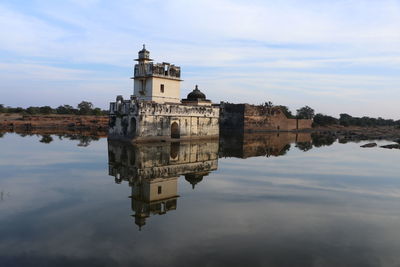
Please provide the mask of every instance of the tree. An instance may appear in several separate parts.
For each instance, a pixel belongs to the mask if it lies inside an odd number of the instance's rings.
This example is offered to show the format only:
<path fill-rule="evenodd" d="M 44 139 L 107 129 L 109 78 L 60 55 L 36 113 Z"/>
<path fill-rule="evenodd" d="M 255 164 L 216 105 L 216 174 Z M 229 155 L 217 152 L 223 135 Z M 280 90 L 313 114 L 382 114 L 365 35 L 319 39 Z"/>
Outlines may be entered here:
<path fill-rule="evenodd" d="M 297 118 L 300 119 L 312 119 L 314 116 L 314 110 L 310 107 L 308 105 L 297 110 Z"/>
<path fill-rule="evenodd" d="M 102 110 L 99 108 L 94 108 L 92 111 L 92 115 L 94 115 L 98 116 L 102 115 Z"/>
<path fill-rule="evenodd" d="M 352 125 L 354 120 L 353 121 L 353 117 L 351 115 L 344 113 L 340 114 L 340 116 L 339 121 L 340 125 L 347 126 Z"/>
<path fill-rule="evenodd" d="M 83 101 L 82 102 L 77 105 L 77 106 L 79 110 L 79 114 L 83 115 L 87 115 L 91 113 L 93 106 L 93 104 L 91 102 Z"/>
<path fill-rule="evenodd" d="M 268 101 L 264 103 L 264 106 L 270 108 L 272 108 L 274 106 L 272 102 L 270 101 Z"/>
<path fill-rule="evenodd" d="M 311 149 L 313 148 L 311 147 L 313 147 L 311 142 L 297 142 L 295 146 L 302 151 L 305 152 Z"/>
<path fill-rule="evenodd" d="M 49 106 L 43 106 L 39 108 L 41 114 L 51 114 L 53 111 L 53 109 Z"/>
<path fill-rule="evenodd" d="M 21 113 L 25 111 L 22 107 L 16 107 L 18 108 L 14 108 L 11 110 L 15 113 Z"/>
<path fill-rule="evenodd" d="M 42 135 L 42 138 L 39 142 L 47 144 L 52 142 L 53 140 L 53 138 L 49 135 Z"/>
<path fill-rule="evenodd" d="M 26 111 L 28 114 L 38 114 L 40 113 L 40 109 L 39 107 L 35 107 L 31 106 L 27 108 Z"/>
<path fill-rule="evenodd" d="M 320 113 L 319 113 L 314 116 L 313 121 L 314 125 L 324 126 L 329 125 L 334 125 L 339 123 L 339 120 L 333 117 L 326 115 L 324 115 Z"/>
<path fill-rule="evenodd" d="M 312 142 L 313 146 L 316 147 L 329 146 L 333 144 L 336 140 L 336 137 L 334 136 L 330 133 L 324 134 L 313 133 L 311 134 Z"/>
<path fill-rule="evenodd" d="M 268 115 L 273 113 L 272 112 L 274 106 L 272 102 L 270 101 L 266 101 L 268 102 L 264 102 L 264 104 L 262 105 L 264 108 L 264 110 Z"/>
<path fill-rule="evenodd" d="M 68 105 L 64 105 L 57 107 L 56 112 L 58 114 L 74 114 L 76 110 L 72 106 Z"/>
<path fill-rule="evenodd" d="M 292 113 L 287 106 L 279 105 L 280 106 L 275 106 L 277 107 L 284 113 L 287 118 L 292 118 L 294 117 Z"/>
<path fill-rule="evenodd" d="M 0 104 L 0 113 L 4 113 L 5 112 L 5 108 L 3 104 Z"/>

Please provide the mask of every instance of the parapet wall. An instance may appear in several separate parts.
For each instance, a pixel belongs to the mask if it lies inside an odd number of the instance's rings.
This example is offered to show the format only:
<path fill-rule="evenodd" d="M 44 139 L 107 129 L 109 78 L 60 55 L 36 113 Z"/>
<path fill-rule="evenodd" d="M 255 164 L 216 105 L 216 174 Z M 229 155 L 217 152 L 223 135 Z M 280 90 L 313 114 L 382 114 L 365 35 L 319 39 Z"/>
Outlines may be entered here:
<path fill-rule="evenodd" d="M 294 119 L 289 119 L 279 108 L 275 107 L 270 108 L 265 106 L 258 106 L 246 104 L 235 104 L 225 103 L 221 102 L 221 111 L 220 122 L 221 131 L 234 131 L 241 132 L 252 131 L 256 132 L 267 131 L 294 131 L 307 129 L 311 128 L 312 120 Z"/>

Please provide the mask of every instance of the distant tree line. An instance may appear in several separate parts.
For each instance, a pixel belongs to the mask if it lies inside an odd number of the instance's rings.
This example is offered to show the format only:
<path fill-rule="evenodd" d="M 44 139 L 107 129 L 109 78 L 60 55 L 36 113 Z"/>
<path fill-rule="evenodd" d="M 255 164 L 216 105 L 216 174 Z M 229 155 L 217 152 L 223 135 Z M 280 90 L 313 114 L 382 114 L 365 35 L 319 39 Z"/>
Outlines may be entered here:
<path fill-rule="evenodd" d="M 331 116 L 325 115 L 319 113 L 314 116 L 314 125 L 317 126 L 339 125 L 346 126 L 359 126 L 364 127 L 387 126 L 395 126 L 400 127 L 400 120 L 396 121 L 392 119 L 384 119 L 380 117 L 378 118 L 373 118 L 365 116 L 363 117 L 354 117 L 348 114 L 344 113 L 340 114 L 340 118 L 335 118 Z"/>
<path fill-rule="evenodd" d="M 270 109 L 275 108 L 279 108 L 288 118 L 307 119 L 313 119 L 313 126 L 327 126 L 331 125 L 354 126 L 368 127 L 381 126 L 395 126 L 400 127 L 400 120 L 396 121 L 392 119 L 374 118 L 363 116 L 365 117 L 354 117 L 348 114 L 344 113 L 340 114 L 340 118 L 337 118 L 319 113 L 315 114 L 315 110 L 308 106 L 302 107 L 296 110 L 296 115 L 292 114 L 292 113 L 287 106 L 279 105 L 274 105 L 269 100 L 262 105 Z"/>
<path fill-rule="evenodd" d="M 107 115 L 108 111 L 101 109 L 97 107 L 94 107 L 92 103 L 87 101 L 83 101 L 78 104 L 76 108 L 70 105 L 61 105 L 57 108 L 53 108 L 49 106 L 31 106 L 25 109 L 21 107 L 6 107 L 2 104 L 0 104 L 0 113 L 18 113 L 34 115 L 39 114 L 43 114 L 47 115 L 52 114 L 61 114 L 84 115 Z"/>

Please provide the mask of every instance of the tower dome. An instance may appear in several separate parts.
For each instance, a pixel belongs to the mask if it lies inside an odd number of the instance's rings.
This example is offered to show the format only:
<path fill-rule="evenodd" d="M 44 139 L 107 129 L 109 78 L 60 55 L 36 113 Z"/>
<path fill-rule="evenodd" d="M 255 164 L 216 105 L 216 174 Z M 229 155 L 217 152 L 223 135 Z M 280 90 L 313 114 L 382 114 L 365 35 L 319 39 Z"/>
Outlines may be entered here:
<path fill-rule="evenodd" d="M 204 100 L 202 101 L 206 100 L 206 98 L 205 94 L 201 92 L 198 88 L 198 85 L 196 85 L 194 90 L 187 95 L 187 100 L 191 101 Z"/>
<path fill-rule="evenodd" d="M 210 100 L 206 99 L 206 95 L 203 93 L 198 89 L 198 85 L 196 85 L 194 90 L 188 94 L 186 99 L 182 99 L 182 104 L 189 105 L 198 105 L 211 106 L 212 104 Z"/>

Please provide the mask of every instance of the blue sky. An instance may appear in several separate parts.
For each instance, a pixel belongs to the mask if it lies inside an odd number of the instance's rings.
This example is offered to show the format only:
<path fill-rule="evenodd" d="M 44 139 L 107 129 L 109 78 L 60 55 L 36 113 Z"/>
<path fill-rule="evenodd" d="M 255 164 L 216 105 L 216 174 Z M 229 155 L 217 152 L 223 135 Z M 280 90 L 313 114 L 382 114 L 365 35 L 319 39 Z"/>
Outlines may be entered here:
<path fill-rule="evenodd" d="M 128 97 L 132 92 L 133 61 L 144 42 L 156 62 L 170 62 L 182 67 L 182 98 L 197 84 L 212 101 L 246 102 L 256 104 L 267 101 L 289 106 L 293 111 L 307 104 L 322 113 L 336 116 L 343 112 L 359 116 L 370 116 L 400 119 L 400 109 L 398 102 L 400 95 L 400 0 L 394 0 L 317 0 L 250 1 L 234 0 L 209 0 L 195 1 L 173 0 L 157 1 L 149 0 L 103 1 L 99 0 L 31 1 L 0 1 L 0 103 L 13 106 L 77 104 L 84 99 L 104 108 L 119 94 Z"/>

